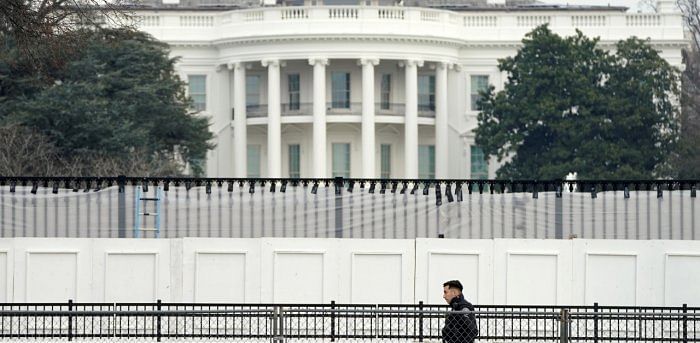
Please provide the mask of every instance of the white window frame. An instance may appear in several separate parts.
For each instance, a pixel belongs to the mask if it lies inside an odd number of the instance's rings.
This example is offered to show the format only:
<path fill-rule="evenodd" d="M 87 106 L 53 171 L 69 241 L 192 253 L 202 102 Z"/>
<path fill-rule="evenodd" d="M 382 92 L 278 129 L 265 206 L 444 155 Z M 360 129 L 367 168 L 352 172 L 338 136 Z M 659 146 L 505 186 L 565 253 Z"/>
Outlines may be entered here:
<path fill-rule="evenodd" d="M 350 177 L 352 169 L 352 144 L 349 142 L 331 142 L 331 173 L 333 177 L 339 176 L 344 177 Z M 338 171 L 334 170 L 335 166 L 335 157 L 336 159 L 335 150 L 335 145 L 343 145 L 347 146 L 347 170 L 343 171 Z"/>
<path fill-rule="evenodd" d="M 380 178 L 391 178 L 392 172 L 391 158 L 392 156 L 392 144 L 388 143 L 381 143 L 380 146 Z M 388 147 L 388 162 L 387 164 L 388 170 L 384 170 L 384 147 Z"/>
<path fill-rule="evenodd" d="M 351 107 L 351 100 L 352 74 L 347 71 L 337 70 L 339 71 L 331 71 L 331 109 L 349 110 Z M 334 89 L 334 84 L 333 75 L 337 74 L 347 74 L 347 80 L 346 84 L 348 88 L 343 91 Z M 337 106 L 341 103 L 335 101 L 335 97 L 336 93 L 341 94 L 345 93 L 347 100 L 347 106 Z"/>
<path fill-rule="evenodd" d="M 299 143 L 290 143 L 287 145 L 288 159 L 288 172 L 289 178 L 300 178 L 301 176 L 301 144 Z M 292 146 L 294 146 L 298 147 L 298 166 L 299 170 L 298 170 L 296 175 L 292 175 Z"/>
<path fill-rule="evenodd" d="M 479 90 L 475 90 L 473 86 L 473 80 L 477 77 L 486 77 L 486 89 L 487 91 L 490 84 L 491 78 L 489 74 L 483 73 L 481 74 L 477 73 L 469 74 L 469 89 L 470 87 L 469 100 L 470 104 L 469 107 L 470 111 L 479 111 L 475 101 L 478 101 L 479 94 Z"/>
<path fill-rule="evenodd" d="M 258 144 L 248 144 L 246 152 L 247 156 L 247 160 L 246 173 L 247 177 L 252 178 L 257 178 L 261 177 L 262 170 L 262 145 Z M 251 166 L 253 166 L 252 161 L 250 154 L 251 148 L 257 148 L 257 157 L 258 166 L 257 164 L 258 174 L 256 175 L 251 175 L 250 170 Z"/>
<path fill-rule="evenodd" d="M 252 106 L 256 106 L 256 109 L 260 107 L 261 103 L 261 99 L 262 79 L 261 75 L 257 74 L 246 75 L 246 92 L 245 97 L 246 97 L 245 101 L 247 111 Z M 257 78 L 258 89 L 254 93 L 252 88 L 248 86 L 248 78 Z M 251 97 L 252 93 L 257 95 L 257 102 L 255 103 L 251 102 Z"/>
<path fill-rule="evenodd" d="M 198 74 L 192 73 L 194 74 L 187 74 L 188 86 L 188 93 L 189 97 L 193 99 L 192 105 L 192 109 L 199 111 L 206 111 L 207 107 L 207 80 L 208 78 L 206 74 Z M 203 80 L 204 91 L 200 93 L 198 92 L 193 92 L 191 82 L 192 77 L 201 77 Z M 203 102 L 196 102 L 195 98 L 200 96 L 204 97 L 203 98 Z"/>

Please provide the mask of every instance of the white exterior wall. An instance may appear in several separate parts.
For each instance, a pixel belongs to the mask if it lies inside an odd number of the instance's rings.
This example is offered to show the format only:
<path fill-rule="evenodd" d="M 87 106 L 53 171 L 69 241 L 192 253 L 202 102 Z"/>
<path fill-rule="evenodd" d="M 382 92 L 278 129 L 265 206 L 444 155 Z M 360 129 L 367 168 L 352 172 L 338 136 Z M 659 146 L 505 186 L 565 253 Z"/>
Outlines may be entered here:
<path fill-rule="evenodd" d="M 184 79 L 187 74 L 207 74 L 207 110 L 202 114 L 212 117 L 212 130 L 216 137 L 217 148 L 209 154 L 207 176 L 229 177 L 233 175 L 233 152 L 231 115 L 233 79 L 227 65 L 240 62 L 249 64 L 248 75 L 257 74 L 261 76 L 260 102 L 265 105 L 267 97 L 267 70 L 259 63 L 266 58 L 282 60 L 281 79 L 282 104 L 287 102 L 287 73 L 300 72 L 301 103 L 311 103 L 313 92 L 311 58 L 329 59 L 326 69 L 326 103 L 331 99 L 331 71 L 351 72 L 351 102 L 361 103 L 362 72 L 356 61 L 363 58 L 379 59 L 380 63 L 375 68 L 375 103 L 379 102 L 381 73 L 392 73 L 392 103 L 405 104 L 404 69 L 398 65 L 405 60 L 423 61 L 419 74 L 435 72 L 433 64 L 443 62 L 449 63 L 447 92 L 448 104 L 448 178 L 470 178 L 470 147 L 474 142 L 473 130 L 477 124 L 476 113 L 469 108 L 470 75 L 489 75 L 490 83 L 500 90 L 507 78 L 497 69 L 497 59 L 515 55 L 524 35 L 538 25 L 548 23 L 553 31 L 561 35 L 574 35 L 576 28 L 593 37 L 600 37 L 601 45 L 610 48 L 617 41 L 634 35 L 647 38 L 673 66 L 682 66 L 681 49 L 686 46 L 680 13 L 673 12 L 638 14 L 599 9 L 554 11 L 550 10 L 457 12 L 424 8 L 361 6 L 314 6 L 310 7 L 271 7 L 229 11 L 138 11 L 142 29 L 171 45 L 173 55 L 181 58 L 177 68 Z M 282 117 L 282 176 L 288 173 L 285 141 L 301 143 L 301 177 L 311 176 L 314 162 L 311 137 L 313 118 L 310 112 L 302 115 Z M 404 177 L 403 115 L 384 116 L 375 112 L 376 132 L 375 176 L 379 176 L 380 160 L 378 150 L 382 141 L 396 142 L 392 149 L 392 177 Z M 352 177 L 360 177 L 362 172 L 360 131 L 361 113 L 346 115 L 327 113 L 327 142 L 344 141 L 352 144 Z M 248 144 L 261 144 L 261 176 L 267 176 L 267 117 L 247 119 Z M 435 119 L 419 117 L 418 144 L 434 140 Z M 332 161 L 330 145 L 327 149 L 326 168 L 330 176 Z M 489 165 L 489 176 L 493 178 L 498 165 L 493 160 Z M 398 128 L 382 129 L 384 123 L 399 124 Z"/>
<path fill-rule="evenodd" d="M 676 306 L 686 303 L 690 306 L 700 305 L 700 277 L 700 241 L 514 240 L 459 240 L 437 239 L 395 240 L 330 239 L 214 239 L 200 238 L 147 240 L 121 239 L 17 239 L 0 239 L 0 302 L 64 302 L 70 299 L 80 302 L 152 302 L 161 298 L 164 302 L 291 303 L 327 303 L 334 300 L 340 303 L 442 303 L 442 282 L 457 278 L 464 284 L 466 297 L 477 304 L 527 304 L 590 305 L 595 302 L 605 305 Z"/>

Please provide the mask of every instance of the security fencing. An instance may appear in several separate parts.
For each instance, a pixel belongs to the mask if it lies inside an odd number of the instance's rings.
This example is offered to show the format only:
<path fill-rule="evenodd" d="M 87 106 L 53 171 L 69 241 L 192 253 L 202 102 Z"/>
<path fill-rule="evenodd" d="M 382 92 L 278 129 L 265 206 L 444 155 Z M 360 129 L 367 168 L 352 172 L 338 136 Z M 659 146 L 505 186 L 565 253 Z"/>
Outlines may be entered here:
<path fill-rule="evenodd" d="M 161 238 L 204 237 L 254 238 L 263 237 L 344 238 L 376 238 L 399 239 L 432 238 L 490 239 L 497 238 L 568 239 L 635 239 L 700 240 L 700 205 L 697 200 L 698 180 L 596 181 L 413 180 L 391 179 L 274 179 L 95 177 L 0 177 L 0 237 Z"/>
<path fill-rule="evenodd" d="M 451 311 L 447 306 L 419 304 L 404 305 L 290 304 L 170 304 L 158 303 L 130 303 L 102 304 L 94 303 L 0 304 L 0 338 L 56 338 L 72 340 L 103 338 L 163 340 L 172 339 L 216 339 L 270 342 L 330 341 L 435 342 L 442 341 L 447 343 L 470 342 L 468 337 L 443 337 L 443 328 L 451 316 L 474 316 L 478 325 L 477 342 L 631 342 L 700 342 L 700 307 L 678 307 L 600 306 L 527 306 L 489 305 L 475 306 L 475 311 Z M 462 330 L 465 336 L 476 334 Z"/>

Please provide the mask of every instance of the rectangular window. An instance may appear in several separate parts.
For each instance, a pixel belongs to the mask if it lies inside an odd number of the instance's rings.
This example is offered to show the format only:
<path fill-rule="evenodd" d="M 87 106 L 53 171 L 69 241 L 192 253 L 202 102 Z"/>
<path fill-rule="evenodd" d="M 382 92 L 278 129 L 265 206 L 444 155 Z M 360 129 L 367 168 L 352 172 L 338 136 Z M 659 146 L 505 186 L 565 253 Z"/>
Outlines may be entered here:
<path fill-rule="evenodd" d="M 332 143 L 332 177 L 341 177 L 350 178 L 350 143 Z"/>
<path fill-rule="evenodd" d="M 345 108 L 350 109 L 350 74 L 346 72 L 332 72 L 331 76 L 332 78 L 332 108 Z"/>
<path fill-rule="evenodd" d="M 287 147 L 289 147 L 289 178 L 300 178 L 300 144 L 291 144 Z"/>
<path fill-rule="evenodd" d="M 382 74 L 380 90 L 380 109 L 385 110 L 389 110 L 391 101 L 391 74 Z"/>
<path fill-rule="evenodd" d="M 431 111 L 435 111 L 435 75 L 418 75 L 418 110 L 424 112 Z"/>
<path fill-rule="evenodd" d="M 258 111 L 260 107 L 260 75 L 246 75 L 246 105 L 247 111 Z"/>
<path fill-rule="evenodd" d="M 435 179 L 435 149 L 434 145 L 419 145 L 418 155 L 419 171 L 419 178 L 424 179 Z"/>
<path fill-rule="evenodd" d="M 290 111 L 298 111 L 300 108 L 300 74 L 288 74 L 288 102 Z"/>
<path fill-rule="evenodd" d="M 259 178 L 261 174 L 260 171 L 261 167 L 260 165 L 261 159 L 260 155 L 261 149 L 261 145 L 247 145 L 247 176 L 253 178 Z"/>
<path fill-rule="evenodd" d="M 391 178 L 391 144 L 381 144 L 380 149 L 380 178 Z"/>
<path fill-rule="evenodd" d="M 477 102 L 481 99 L 481 92 L 487 91 L 489 86 L 489 79 L 488 75 L 471 75 L 471 92 L 470 90 L 471 107 L 470 107 L 472 111 L 477 111 L 479 110 Z"/>
<path fill-rule="evenodd" d="M 471 172 L 471 179 L 488 179 L 488 164 L 485 158 L 483 150 L 479 147 L 472 145 L 470 150 L 471 160 L 471 164 L 470 168 Z"/>
<path fill-rule="evenodd" d="M 189 95 L 193 101 L 192 105 L 194 110 L 198 111 L 202 111 L 206 110 L 206 75 L 188 75 Z"/>

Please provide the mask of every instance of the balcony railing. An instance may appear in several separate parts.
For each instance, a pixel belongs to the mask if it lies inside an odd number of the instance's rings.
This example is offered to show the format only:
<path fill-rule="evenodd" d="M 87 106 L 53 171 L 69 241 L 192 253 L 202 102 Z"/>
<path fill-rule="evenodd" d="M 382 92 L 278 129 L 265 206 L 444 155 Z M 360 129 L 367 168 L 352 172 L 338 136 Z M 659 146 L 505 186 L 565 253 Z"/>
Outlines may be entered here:
<path fill-rule="evenodd" d="M 246 108 L 246 114 L 247 118 L 249 118 L 266 117 L 268 113 L 268 108 L 267 104 L 260 104 L 256 105 L 247 105 Z"/>
<path fill-rule="evenodd" d="M 392 34 L 414 34 L 455 38 L 468 43 L 475 36 L 478 40 L 519 41 L 524 33 L 539 25 L 548 24 L 555 33 L 571 35 L 572 29 L 581 29 L 592 35 L 600 36 L 602 40 L 616 40 L 627 36 L 629 32 L 642 30 L 641 34 L 654 40 L 660 39 L 683 40 L 682 18 L 679 13 L 625 13 L 615 10 L 606 12 L 594 11 L 559 11 L 555 13 L 535 11 L 518 11 L 497 13 L 458 12 L 425 8 L 382 6 L 297 6 L 257 8 L 209 13 L 181 13 L 170 11 L 139 10 L 134 19 L 134 24 L 165 41 L 186 37 L 197 40 L 207 41 L 229 37 L 257 35 L 273 35 L 278 33 L 301 32 L 306 34 L 325 33 L 338 29 L 345 33 L 370 32 Z M 316 22 L 320 25 L 308 25 Z"/>
<path fill-rule="evenodd" d="M 428 105 L 423 105 L 419 104 L 418 107 L 418 115 L 419 117 L 430 118 L 434 118 L 435 116 L 435 108 L 434 104 Z"/>
<path fill-rule="evenodd" d="M 387 103 L 379 102 L 375 104 L 375 115 L 386 115 L 401 116 L 405 115 L 405 104 L 401 103 Z"/>
<path fill-rule="evenodd" d="M 553 23 L 558 27 L 595 27 L 616 26 L 639 27 L 658 27 L 670 24 L 680 24 L 667 21 L 666 17 L 678 16 L 673 13 L 585 13 L 559 13 L 555 15 L 512 13 L 499 14 L 459 13 L 448 11 L 424 8 L 406 8 L 365 6 L 361 7 L 351 6 L 323 6 L 301 7 L 283 7 L 257 8 L 227 12 L 220 15 L 205 14 L 197 15 L 189 14 L 185 15 L 179 14 L 171 15 L 162 13 L 136 15 L 132 23 L 142 27 L 172 26 L 176 25 L 186 27 L 210 27 L 220 23 L 225 24 L 239 22 L 288 21 L 308 21 L 316 19 L 330 20 L 355 19 L 369 19 L 385 21 L 405 21 L 442 22 L 465 27 L 495 27 L 501 25 L 522 27 L 523 26 L 532 27 L 546 23 Z M 176 21 L 160 20 L 161 17 L 168 18 L 173 17 Z"/>
<path fill-rule="evenodd" d="M 284 116 L 313 115 L 313 103 L 285 103 L 281 105 L 281 115 Z"/>
<path fill-rule="evenodd" d="M 327 115 L 361 115 L 362 111 L 362 102 L 327 102 Z"/>
<path fill-rule="evenodd" d="M 326 105 L 326 115 L 362 115 L 362 102 L 328 102 Z M 293 104 L 285 103 L 281 105 L 281 116 L 290 116 L 313 115 L 313 103 L 301 103 Z M 375 108 L 375 115 L 404 116 L 406 108 L 405 104 L 401 103 L 384 103 L 378 102 L 374 104 Z M 246 118 L 253 118 L 268 117 L 268 104 L 259 104 L 257 105 L 246 105 Z M 435 108 L 431 105 L 418 105 L 418 116 L 425 118 L 435 118 Z"/>

